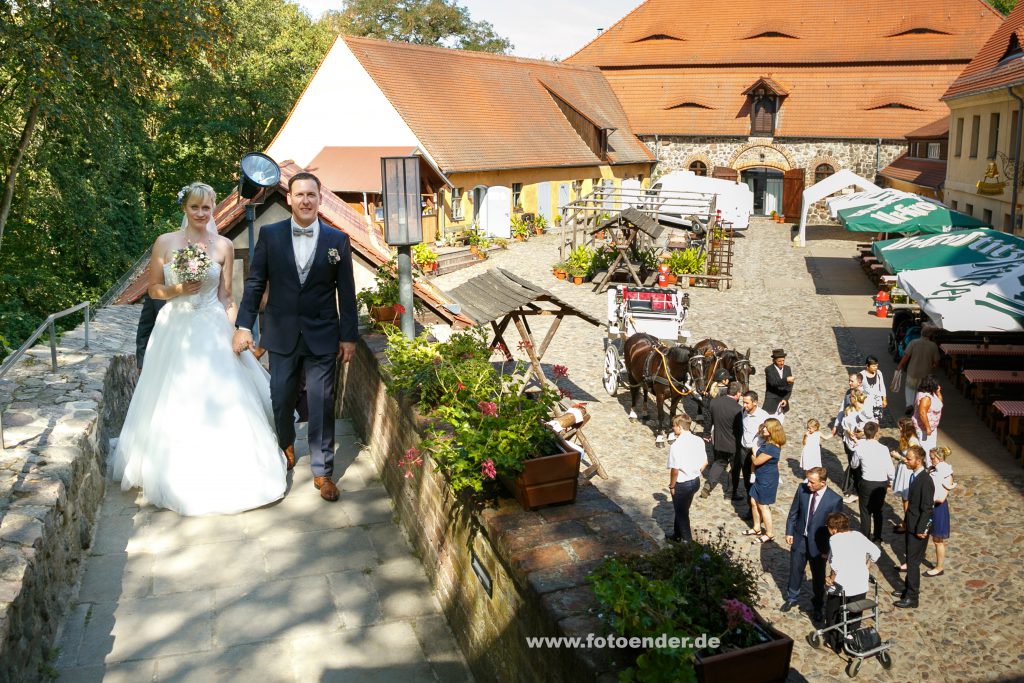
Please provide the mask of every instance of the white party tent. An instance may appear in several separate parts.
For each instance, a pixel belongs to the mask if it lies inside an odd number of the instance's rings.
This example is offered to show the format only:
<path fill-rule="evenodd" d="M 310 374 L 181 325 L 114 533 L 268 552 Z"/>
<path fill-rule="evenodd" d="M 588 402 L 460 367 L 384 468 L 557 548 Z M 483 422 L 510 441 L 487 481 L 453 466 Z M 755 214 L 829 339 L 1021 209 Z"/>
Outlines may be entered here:
<path fill-rule="evenodd" d="M 808 210 L 810 206 L 816 202 L 840 191 L 847 187 L 853 186 L 864 192 L 878 192 L 881 188 L 847 169 L 843 169 L 804 190 L 802 196 L 802 203 L 799 230 L 799 240 L 800 246 L 805 246 L 805 235 Z"/>

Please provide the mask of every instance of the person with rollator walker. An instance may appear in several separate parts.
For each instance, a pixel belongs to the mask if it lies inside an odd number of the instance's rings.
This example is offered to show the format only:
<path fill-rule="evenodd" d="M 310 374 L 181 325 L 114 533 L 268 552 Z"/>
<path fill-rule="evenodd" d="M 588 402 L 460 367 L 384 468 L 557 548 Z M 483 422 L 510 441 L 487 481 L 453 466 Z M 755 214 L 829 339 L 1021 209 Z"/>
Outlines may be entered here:
<path fill-rule="evenodd" d="M 870 564 L 877 561 L 881 554 L 880 549 L 859 531 L 851 530 L 849 518 L 845 513 L 837 512 L 827 516 L 826 525 L 830 535 L 830 571 L 825 580 L 829 587 L 826 605 L 826 626 L 809 633 L 806 641 L 816 649 L 825 642 L 838 653 L 844 653 L 851 657 L 846 669 L 848 676 L 855 677 L 864 658 L 876 657 L 884 669 L 892 667 L 892 658 L 888 651 L 891 646 L 890 641 L 882 641 L 877 630 L 879 623 L 877 595 L 878 588 L 869 571 Z M 874 599 L 866 599 L 869 584 L 873 585 Z M 861 625 L 867 618 L 872 620 L 872 626 Z"/>

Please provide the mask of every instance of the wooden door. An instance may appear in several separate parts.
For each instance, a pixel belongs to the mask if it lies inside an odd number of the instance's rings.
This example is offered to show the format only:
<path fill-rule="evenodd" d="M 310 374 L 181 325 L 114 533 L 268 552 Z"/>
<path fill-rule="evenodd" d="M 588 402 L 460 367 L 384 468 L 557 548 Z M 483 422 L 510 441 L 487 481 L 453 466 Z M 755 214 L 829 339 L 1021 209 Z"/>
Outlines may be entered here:
<path fill-rule="evenodd" d="M 802 194 L 805 188 L 805 173 L 804 169 L 792 169 L 784 172 L 783 179 L 783 208 L 782 212 L 787 222 L 799 222 L 800 216 L 802 201 Z"/>
<path fill-rule="evenodd" d="M 729 180 L 734 182 L 738 179 L 739 175 L 737 170 L 729 167 L 715 166 L 712 174 L 714 178 Z"/>

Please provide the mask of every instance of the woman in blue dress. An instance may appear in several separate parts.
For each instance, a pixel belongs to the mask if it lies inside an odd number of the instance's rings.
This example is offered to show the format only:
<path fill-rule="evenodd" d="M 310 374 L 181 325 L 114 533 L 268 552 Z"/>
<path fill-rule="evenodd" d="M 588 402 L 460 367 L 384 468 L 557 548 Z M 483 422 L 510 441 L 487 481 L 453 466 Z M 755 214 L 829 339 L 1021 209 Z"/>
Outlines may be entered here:
<path fill-rule="evenodd" d="M 753 521 L 753 528 L 744 534 L 756 536 L 757 542 L 763 544 L 774 540 L 773 533 L 772 516 L 770 506 L 775 503 L 779 481 L 779 464 L 782 448 L 786 442 L 782 423 L 774 418 L 768 418 L 759 429 L 758 445 L 752 460 L 753 468 L 753 483 L 750 493 L 750 502 Z"/>

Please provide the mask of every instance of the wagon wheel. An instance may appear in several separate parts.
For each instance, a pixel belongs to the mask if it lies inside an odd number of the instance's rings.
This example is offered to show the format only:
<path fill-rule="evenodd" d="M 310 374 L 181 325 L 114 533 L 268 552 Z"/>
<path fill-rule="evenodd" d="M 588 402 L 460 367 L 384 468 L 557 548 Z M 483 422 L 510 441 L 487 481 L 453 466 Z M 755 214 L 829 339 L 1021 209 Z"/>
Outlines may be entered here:
<path fill-rule="evenodd" d="M 603 383 L 607 393 L 611 396 L 616 396 L 620 381 L 621 367 L 620 355 L 616 344 L 609 344 L 606 349 L 605 354 L 605 363 Z"/>

